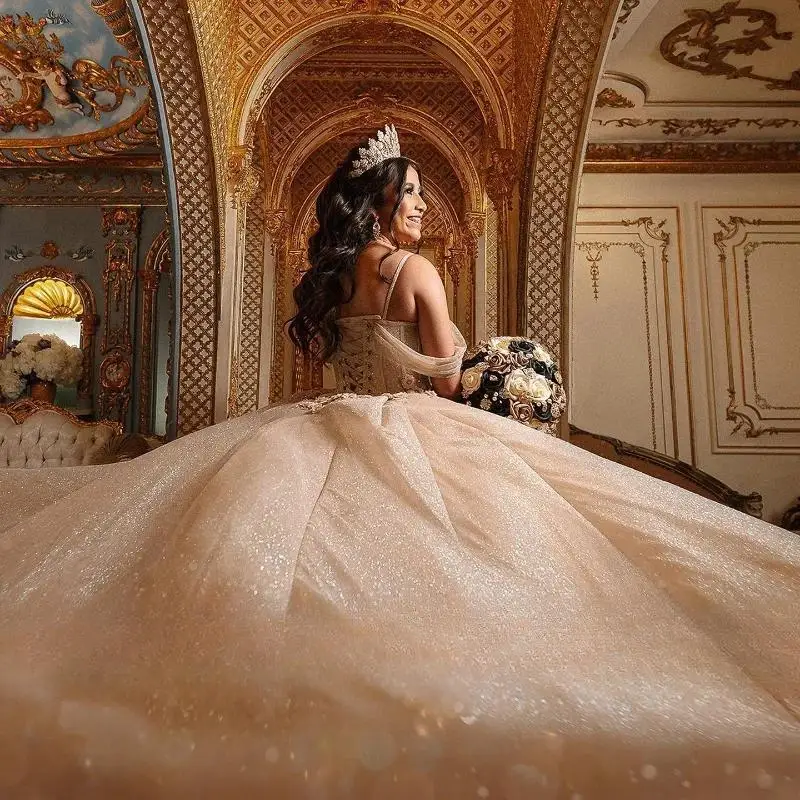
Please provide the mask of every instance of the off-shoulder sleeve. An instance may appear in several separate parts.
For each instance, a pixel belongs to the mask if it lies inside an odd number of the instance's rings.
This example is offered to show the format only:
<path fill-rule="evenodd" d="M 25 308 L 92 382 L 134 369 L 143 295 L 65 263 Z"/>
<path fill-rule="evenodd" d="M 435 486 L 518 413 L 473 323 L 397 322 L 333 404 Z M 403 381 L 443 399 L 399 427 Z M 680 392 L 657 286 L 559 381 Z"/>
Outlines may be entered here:
<path fill-rule="evenodd" d="M 436 357 L 424 355 L 405 344 L 380 325 L 376 325 L 375 330 L 376 339 L 380 344 L 395 360 L 416 373 L 433 378 L 442 378 L 451 376 L 459 373 L 463 357 L 466 350 L 466 343 L 461 333 L 451 321 L 452 332 L 455 344 L 455 351 L 453 355 L 448 357 Z"/>

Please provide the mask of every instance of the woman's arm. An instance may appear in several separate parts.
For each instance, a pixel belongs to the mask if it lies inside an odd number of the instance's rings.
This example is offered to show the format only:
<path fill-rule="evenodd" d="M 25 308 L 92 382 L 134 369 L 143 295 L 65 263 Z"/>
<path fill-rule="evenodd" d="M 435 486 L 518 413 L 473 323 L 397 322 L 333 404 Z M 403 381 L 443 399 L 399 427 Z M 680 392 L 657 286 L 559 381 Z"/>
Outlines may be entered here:
<path fill-rule="evenodd" d="M 444 286 L 433 264 L 422 256 L 414 255 L 409 260 L 404 269 L 408 274 L 415 304 L 421 348 L 425 355 L 437 357 L 452 357 L 455 349 Z M 460 385 L 460 372 L 446 378 L 432 378 L 432 385 L 437 394 L 444 397 L 452 398 L 457 395 Z"/>

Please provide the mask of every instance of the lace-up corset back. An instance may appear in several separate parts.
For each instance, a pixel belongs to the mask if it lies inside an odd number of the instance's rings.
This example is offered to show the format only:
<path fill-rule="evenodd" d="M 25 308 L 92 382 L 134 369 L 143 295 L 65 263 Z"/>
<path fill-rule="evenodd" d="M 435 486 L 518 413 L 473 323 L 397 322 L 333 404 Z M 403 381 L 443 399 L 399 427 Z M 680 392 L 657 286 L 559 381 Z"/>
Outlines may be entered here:
<path fill-rule="evenodd" d="M 395 272 L 388 290 L 381 315 L 365 315 L 340 318 L 337 322 L 341 333 L 341 342 L 331 361 L 335 374 L 337 391 L 374 395 L 407 391 L 418 392 L 431 390 L 430 378 L 451 375 L 459 370 L 465 347 L 464 339 L 454 325 L 453 334 L 456 346 L 455 354 L 447 359 L 422 355 L 417 324 L 413 322 L 398 321 L 385 319 L 397 279 L 410 254 L 402 259 Z"/>

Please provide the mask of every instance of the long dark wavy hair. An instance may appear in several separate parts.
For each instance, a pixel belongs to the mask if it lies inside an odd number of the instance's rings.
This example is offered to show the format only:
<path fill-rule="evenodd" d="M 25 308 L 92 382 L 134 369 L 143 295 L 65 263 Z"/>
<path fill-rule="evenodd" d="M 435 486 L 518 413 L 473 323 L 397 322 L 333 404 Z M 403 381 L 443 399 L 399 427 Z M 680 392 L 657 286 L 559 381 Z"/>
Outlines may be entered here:
<path fill-rule="evenodd" d="M 390 226 L 402 201 L 407 168 L 413 166 L 423 180 L 416 163 L 405 157 L 387 159 L 355 178 L 349 177 L 353 162 L 359 158 L 359 147 L 367 147 L 365 142 L 352 149 L 322 190 L 316 202 L 316 212 L 319 228 L 309 239 L 308 258 L 311 268 L 305 272 L 293 294 L 298 311 L 288 324 L 288 333 L 293 343 L 306 354 L 311 354 L 323 361 L 327 360 L 338 347 L 341 337 L 336 321 L 339 307 L 351 300 L 355 292 L 355 269 L 358 258 L 364 248 L 373 238 L 374 212 L 385 204 L 390 186 L 395 188 L 396 198 L 390 219 Z M 382 256 L 380 264 L 389 256 L 390 252 Z M 400 249 L 389 232 L 395 248 Z"/>

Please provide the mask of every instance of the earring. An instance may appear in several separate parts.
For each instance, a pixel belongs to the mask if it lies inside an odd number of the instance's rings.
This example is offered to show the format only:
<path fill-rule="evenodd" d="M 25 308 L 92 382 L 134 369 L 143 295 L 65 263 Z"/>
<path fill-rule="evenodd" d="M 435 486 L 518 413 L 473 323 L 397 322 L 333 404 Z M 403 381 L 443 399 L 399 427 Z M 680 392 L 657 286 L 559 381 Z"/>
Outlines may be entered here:
<path fill-rule="evenodd" d="M 372 230 L 373 234 L 373 238 L 376 239 L 381 235 L 381 229 L 378 217 L 376 215 L 374 222 Z"/>

